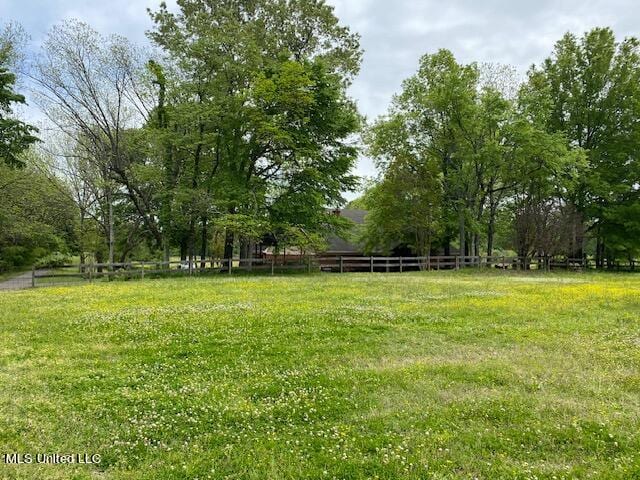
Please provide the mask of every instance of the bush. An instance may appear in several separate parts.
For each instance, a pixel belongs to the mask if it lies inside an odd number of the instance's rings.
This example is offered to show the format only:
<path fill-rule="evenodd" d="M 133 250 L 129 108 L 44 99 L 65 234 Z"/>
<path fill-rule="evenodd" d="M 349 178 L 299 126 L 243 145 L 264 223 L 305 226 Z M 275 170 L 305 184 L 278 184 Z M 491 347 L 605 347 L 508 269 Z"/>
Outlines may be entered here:
<path fill-rule="evenodd" d="M 69 264 L 72 262 L 72 258 L 68 255 L 60 252 L 55 252 L 40 259 L 36 263 L 36 267 L 41 268 L 56 268 L 64 266 Z"/>
<path fill-rule="evenodd" d="M 0 264 L 3 265 L 3 269 L 10 269 L 17 267 L 28 265 L 32 258 L 30 250 L 22 246 L 6 246 L 0 252 Z"/>

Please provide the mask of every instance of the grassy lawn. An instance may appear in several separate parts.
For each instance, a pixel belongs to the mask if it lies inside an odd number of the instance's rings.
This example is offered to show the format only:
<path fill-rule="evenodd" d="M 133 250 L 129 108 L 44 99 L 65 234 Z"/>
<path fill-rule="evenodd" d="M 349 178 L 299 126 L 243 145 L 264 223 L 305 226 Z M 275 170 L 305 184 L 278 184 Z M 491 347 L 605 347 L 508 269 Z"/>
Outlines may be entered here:
<path fill-rule="evenodd" d="M 98 465 L 0 465 L 0 478 L 191 479 L 411 479 L 640 478 L 640 276 L 604 274 L 530 274 L 435 272 L 379 275 L 366 274 L 256 277 L 179 278 L 0 293 L 0 453 L 100 453 Z"/>

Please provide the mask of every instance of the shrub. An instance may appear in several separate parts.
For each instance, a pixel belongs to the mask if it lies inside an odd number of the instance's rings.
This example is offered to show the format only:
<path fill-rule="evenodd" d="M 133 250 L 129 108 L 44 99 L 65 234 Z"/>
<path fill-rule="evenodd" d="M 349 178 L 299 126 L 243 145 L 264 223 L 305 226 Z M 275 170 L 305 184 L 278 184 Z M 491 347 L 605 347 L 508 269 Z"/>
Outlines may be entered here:
<path fill-rule="evenodd" d="M 31 252 L 26 247 L 20 246 L 9 246 L 2 248 L 0 254 L 0 262 L 4 267 L 4 269 L 10 269 L 16 267 L 27 265 L 31 259 Z"/>
<path fill-rule="evenodd" d="M 58 252 L 54 252 L 44 257 L 39 259 L 36 263 L 36 267 L 41 268 L 54 268 L 61 267 L 70 263 L 71 263 L 72 259 L 69 255 Z"/>

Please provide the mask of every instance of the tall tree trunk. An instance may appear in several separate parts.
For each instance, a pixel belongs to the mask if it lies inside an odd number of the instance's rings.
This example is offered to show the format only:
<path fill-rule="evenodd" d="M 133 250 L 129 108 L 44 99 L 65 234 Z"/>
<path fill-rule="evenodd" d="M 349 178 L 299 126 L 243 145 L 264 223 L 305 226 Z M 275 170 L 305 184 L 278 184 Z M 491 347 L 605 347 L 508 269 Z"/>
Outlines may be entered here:
<path fill-rule="evenodd" d="M 203 216 L 201 220 L 202 222 L 201 243 L 200 256 L 201 264 L 201 268 L 205 268 L 206 266 L 207 251 L 208 243 L 208 219 Z"/>
<path fill-rule="evenodd" d="M 95 252 L 95 255 L 96 263 L 100 265 L 101 266 L 97 267 L 97 272 L 102 274 L 103 270 L 102 264 L 104 260 L 102 251 L 100 248 L 99 250 Z"/>
<path fill-rule="evenodd" d="M 234 243 L 234 235 L 232 231 L 227 230 L 225 237 L 224 256 L 225 259 L 232 259 L 233 257 Z"/>
<path fill-rule="evenodd" d="M 459 255 L 465 255 L 466 249 L 466 235 L 465 222 L 464 213 L 462 209 L 460 209 L 458 217 L 459 223 L 459 240 L 460 244 L 459 251 Z"/>
<path fill-rule="evenodd" d="M 487 195 L 483 194 L 481 199 L 479 201 L 476 214 L 477 225 L 481 225 L 483 218 Z M 480 242 L 481 240 L 479 232 L 474 232 L 473 237 L 473 255 L 479 258 L 480 254 Z"/>
<path fill-rule="evenodd" d="M 600 233 L 600 229 L 598 226 L 596 245 L 596 268 L 600 269 L 604 267 L 604 240 Z"/>
<path fill-rule="evenodd" d="M 189 269 L 192 270 L 195 259 L 195 251 L 196 235 L 195 220 L 194 215 L 192 212 L 189 226 L 188 241 L 188 253 Z"/>
<path fill-rule="evenodd" d="M 493 256 L 494 237 L 495 233 L 496 213 L 497 208 L 494 204 L 492 198 L 489 215 L 489 220 L 487 234 L 487 256 Z"/>
<path fill-rule="evenodd" d="M 446 256 L 450 256 L 451 254 L 451 239 L 452 238 L 448 237 L 445 239 L 444 246 L 444 255 Z"/>
<path fill-rule="evenodd" d="M 163 261 L 165 262 L 169 262 L 170 260 L 170 244 L 169 235 L 168 233 L 163 231 Z"/>
<path fill-rule="evenodd" d="M 253 260 L 255 257 L 255 241 L 253 238 L 249 240 L 248 247 L 248 257 L 250 261 L 248 267 L 250 271 L 253 269 Z"/>
<path fill-rule="evenodd" d="M 163 199 L 160 210 L 160 222 L 162 233 L 163 260 L 167 263 L 167 268 L 169 268 L 171 240 L 170 206 L 172 199 L 172 192 L 178 176 L 177 163 L 174 158 L 172 147 L 170 142 L 165 142 L 165 149 L 163 161 L 165 172 L 165 190 L 168 195 Z M 158 102 L 156 110 L 157 119 L 159 128 L 165 130 L 169 129 L 165 107 L 166 81 L 163 73 L 161 67 L 155 63 L 151 65 L 152 72 L 156 78 L 156 82 L 159 87 L 159 91 Z"/>
<path fill-rule="evenodd" d="M 187 260 L 188 248 L 187 238 L 183 235 L 180 241 L 180 256 L 181 262 L 185 262 Z"/>
<path fill-rule="evenodd" d="M 248 259 L 250 254 L 250 240 L 246 237 L 241 237 L 239 241 L 239 251 L 240 259 L 245 260 L 243 259 Z"/>
<path fill-rule="evenodd" d="M 110 189 L 107 190 L 108 214 L 108 220 L 107 218 L 108 226 L 108 262 L 113 265 L 114 262 L 115 240 L 114 223 L 113 204 L 112 197 L 112 193 Z M 109 269 L 112 269 L 114 266 L 110 265 Z"/>
<path fill-rule="evenodd" d="M 81 268 L 81 273 L 85 273 L 84 272 L 86 261 L 85 236 L 85 215 L 84 210 L 82 207 L 80 210 L 80 215 L 79 248 L 80 252 L 79 252 Z"/>

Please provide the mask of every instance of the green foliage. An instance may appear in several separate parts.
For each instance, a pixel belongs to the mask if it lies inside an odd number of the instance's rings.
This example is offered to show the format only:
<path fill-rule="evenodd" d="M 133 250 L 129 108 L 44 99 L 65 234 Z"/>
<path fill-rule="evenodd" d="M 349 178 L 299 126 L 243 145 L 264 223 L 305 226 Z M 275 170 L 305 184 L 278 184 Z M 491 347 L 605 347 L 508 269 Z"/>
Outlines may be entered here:
<path fill-rule="evenodd" d="M 486 238 L 486 253 L 492 254 L 499 216 L 503 220 L 502 209 L 511 216 L 511 240 L 500 233 L 501 249 L 512 248 L 522 255 L 557 255 L 582 256 L 587 232 L 598 238 L 598 257 L 607 256 L 631 258 L 638 253 L 637 218 L 633 213 L 640 199 L 638 158 L 635 146 L 640 138 L 640 58 L 637 41 L 632 38 L 617 44 L 610 29 L 594 29 L 580 41 L 568 33 L 557 45 L 553 55 L 540 69 L 534 68 L 513 102 L 494 87 L 500 82 L 482 83 L 482 73 L 476 64 L 460 65 L 446 49 L 422 58 L 418 72 L 404 82 L 402 93 L 395 98 L 387 116 L 377 121 L 369 130 L 366 138 L 370 155 L 376 159 L 381 176 L 379 184 L 370 190 L 368 226 L 365 233 L 370 250 L 388 250 L 399 243 L 409 244 L 417 254 L 428 250 L 413 232 L 423 230 L 423 238 L 447 248 L 456 235 L 461 253 L 479 255 L 481 237 Z"/>
<path fill-rule="evenodd" d="M 3 200 L 0 212 L 0 268 L 6 268 L 31 265 L 39 258 L 55 251 L 65 251 L 74 247 L 76 240 L 76 233 L 75 229 L 77 213 L 66 187 L 60 181 L 45 173 L 37 155 L 33 153 L 25 157 L 26 163 L 23 169 L 16 169 L 0 164 L 0 194 Z"/>
<path fill-rule="evenodd" d="M 265 0 L 250 3 L 238 1 L 207 5 L 197 1 L 184 0 L 179 3 L 179 12 L 173 13 L 163 6 L 151 15 L 156 27 L 149 36 L 172 59 L 165 66 L 151 61 L 148 66 L 159 89 L 157 114 L 147 125 L 148 136 L 156 147 L 153 161 L 161 178 L 158 193 L 160 226 L 176 241 L 189 245 L 193 255 L 196 239 L 209 234 L 208 224 L 223 225 L 229 215 L 246 221 L 247 238 L 254 237 L 252 225 L 290 226 L 317 233 L 326 227 L 325 207 L 342 202 L 342 192 L 354 188 L 356 183 L 350 172 L 357 158 L 357 151 L 349 139 L 359 128 L 359 118 L 354 103 L 347 98 L 346 88 L 359 68 L 360 53 L 357 37 L 339 24 L 330 7 L 321 2 L 304 0 L 294 2 Z M 227 231 L 227 244 L 246 235 L 236 222 Z"/>
<path fill-rule="evenodd" d="M 382 169 L 384 177 L 380 183 L 370 188 L 362 202 L 368 212 L 364 233 L 365 249 L 370 252 L 381 250 L 386 254 L 401 243 L 411 246 L 418 255 L 426 255 L 430 253 L 432 242 L 440 232 L 442 225 L 442 211 L 443 179 L 440 162 L 422 146 L 417 146 L 410 134 L 407 117 L 400 113 L 390 118 L 378 122 L 369 133 L 370 155 L 380 159 L 379 165 Z"/>
<path fill-rule="evenodd" d="M 261 239 L 261 238 L 272 230 L 271 224 L 267 221 L 256 218 L 252 216 L 240 214 L 227 214 L 221 216 L 214 221 L 214 226 L 222 231 L 230 231 L 242 237 L 256 241 Z"/>
<path fill-rule="evenodd" d="M 131 256 L 168 258 L 179 250 L 180 258 L 249 252 L 249 247 L 264 239 L 318 247 L 329 233 L 348 230 L 327 211 L 344 203 L 343 193 L 357 189 L 358 179 L 351 173 L 360 153 L 357 136 L 364 126 L 347 89 L 358 72 L 362 55 L 358 36 L 340 24 L 331 7 L 321 0 L 267 0 L 210 2 L 179 0 L 175 11 L 163 4 L 150 14 L 154 27 L 148 35 L 163 54 L 151 60 L 121 37 L 103 37 L 83 22 L 67 21 L 53 28 L 36 65 L 41 104 L 54 124 L 62 126 L 71 147 L 64 154 L 68 168 L 64 175 L 80 211 L 80 254 L 123 261 Z M 381 175 L 353 205 L 369 210 L 362 236 L 368 252 L 410 248 L 415 254 L 458 252 L 464 255 L 493 254 L 494 250 L 513 250 L 522 255 L 564 255 L 576 257 L 593 252 L 592 236 L 600 267 L 604 258 L 633 257 L 640 251 L 638 215 L 640 166 L 636 152 L 640 139 L 640 45 L 633 37 L 617 43 L 612 30 L 597 28 L 579 38 L 567 33 L 557 44 L 550 58 L 530 71 L 526 82 L 519 88 L 509 67 L 460 63 L 448 49 L 421 57 L 417 72 L 405 81 L 386 114 L 365 130 L 364 141 Z M 0 103 L 5 112 L 24 99 L 13 92 L 13 75 L 0 73 L 4 88 Z M 25 136 L 23 144 L 10 142 L 15 155 L 4 160 L 15 166 L 21 161 L 19 151 L 35 139 Z"/>
<path fill-rule="evenodd" d="M 17 119 L 13 115 L 13 107 L 17 104 L 25 104 L 25 97 L 15 92 L 14 87 L 16 79 L 15 74 L 9 70 L 11 60 L 15 53 L 15 47 L 10 29 L 5 29 L 0 35 L 0 162 L 13 167 L 21 167 L 25 165 L 20 155 L 39 139 L 35 136 L 36 128 Z"/>
<path fill-rule="evenodd" d="M 511 124 L 515 121 L 513 107 L 500 92 L 480 84 L 481 75 L 477 65 L 460 65 L 449 51 L 441 50 L 435 54 L 422 57 L 418 73 L 404 82 L 402 93 L 395 98 L 388 116 L 381 119 L 371 128 L 367 136 L 370 153 L 376 159 L 383 178 L 377 191 L 378 199 L 372 206 L 375 211 L 369 218 L 369 244 L 380 243 L 375 236 L 386 235 L 387 251 L 393 238 L 412 246 L 415 253 L 428 254 L 433 243 L 447 247 L 457 232 L 461 253 L 470 253 L 472 243 L 474 253 L 478 255 L 482 222 L 488 222 L 487 251 L 491 253 L 497 210 L 511 192 L 510 171 L 514 164 L 513 151 L 505 139 Z"/>
<path fill-rule="evenodd" d="M 73 258 L 69 255 L 64 253 L 58 252 L 54 252 L 39 259 L 35 262 L 35 266 L 39 268 L 57 268 L 72 264 Z"/>
<path fill-rule="evenodd" d="M 636 187 L 640 176 L 640 161 L 637 154 L 637 147 L 640 137 L 640 55 L 638 39 L 631 37 L 617 43 L 612 29 L 597 28 L 588 32 L 580 39 L 568 33 L 556 44 L 553 54 L 539 67 L 530 72 L 524 105 L 534 118 L 549 131 L 563 133 L 571 146 L 579 146 L 587 151 L 588 169 L 569 199 L 583 215 L 589 229 L 598 240 L 601 248 L 597 253 L 600 262 L 606 256 L 612 257 L 633 255 L 638 250 L 637 217 L 633 213 L 640 203 L 640 190 Z"/>
<path fill-rule="evenodd" d="M 507 181 L 512 182 L 511 196 L 506 208 L 512 214 L 513 246 L 519 256 L 570 254 L 578 249 L 570 243 L 573 238 L 572 210 L 569 201 L 578 187 L 586 168 L 585 153 L 581 148 L 570 149 L 563 134 L 550 134 L 539 128 L 528 120 L 519 120 L 510 125 L 504 141 L 512 153 Z"/>

